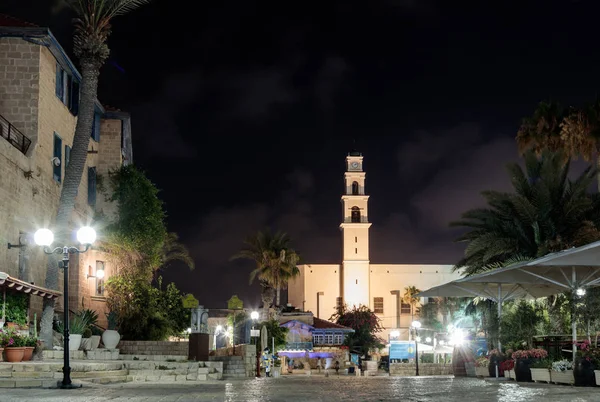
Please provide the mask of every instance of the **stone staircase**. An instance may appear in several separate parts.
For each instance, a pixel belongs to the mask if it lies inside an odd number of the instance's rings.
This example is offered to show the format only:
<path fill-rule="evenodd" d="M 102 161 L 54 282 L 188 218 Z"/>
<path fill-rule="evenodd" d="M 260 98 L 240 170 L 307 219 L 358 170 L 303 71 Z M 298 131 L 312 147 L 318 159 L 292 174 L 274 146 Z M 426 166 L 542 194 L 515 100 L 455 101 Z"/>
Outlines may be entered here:
<path fill-rule="evenodd" d="M 223 365 L 223 378 L 244 378 L 247 376 L 246 369 L 244 361 L 241 356 L 224 356 L 219 358 Z"/>

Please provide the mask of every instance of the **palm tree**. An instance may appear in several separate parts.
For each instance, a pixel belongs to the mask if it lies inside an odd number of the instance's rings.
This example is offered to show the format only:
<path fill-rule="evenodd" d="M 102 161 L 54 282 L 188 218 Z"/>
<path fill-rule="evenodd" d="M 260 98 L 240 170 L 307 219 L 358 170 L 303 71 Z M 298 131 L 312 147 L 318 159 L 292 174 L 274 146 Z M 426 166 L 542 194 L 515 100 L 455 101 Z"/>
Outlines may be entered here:
<path fill-rule="evenodd" d="M 299 263 L 299 256 L 291 247 L 291 240 L 286 233 L 280 232 L 273 234 L 268 230 L 260 231 L 245 240 L 246 248 L 242 250 L 231 258 L 232 260 L 237 259 L 248 259 L 255 262 L 255 268 L 250 274 L 250 285 L 255 279 L 259 279 L 263 285 L 263 294 L 267 287 L 271 287 L 275 289 L 276 293 L 276 306 L 280 306 L 280 297 L 281 289 L 285 289 L 289 281 L 300 274 L 297 264 Z"/>
<path fill-rule="evenodd" d="M 411 323 L 414 319 L 414 307 L 415 307 L 419 300 L 419 299 L 417 295 L 422 291 L 414 286 L 409 286 L 405 287 L 405 292 L 403 296 L 403 302 L 410 305 L 411 307 Z"/>
<path fill-rule="evenodd" d="M 541 102 L 532 116 L 524 119 L 516 137 L 517 143 L 521 153 L 532 150 L 539 155 L 546 149 L 553 151 L 560 151 L 564 152 L 565 159 L 579 157 L 588 162 L 595 161 L 596 168 L 600 170 L 600 99 L 581 109 L 571 108 L 566 109 L 554 102 Z M 600 173 L 597 177 L 597 186 L 600 191 Z"/>
<path fill-rule="evenodd" d="M 110 53 L 107 42 L 110 31 L 112 18 L 125 14 L 149 2 L 151 0 L 64 0 L 76 14 L 74 21 L 75 28 L 74 39 L 74 52 L 79 60 L 82 79 L 80 84 L 79 109 L 69 164 L 66 168 L 57 214 L 55 220 L 55 232 L 57 236 L 57 240 L 66 238 L 68 226 L 85 165 L 90 137 L 94 120 L 94 110 L 97 97 L 98 80 L 101 68 Z M 48 346 L 52 346 L 52 320 L 54 313 L 54 302 L 45 299 L 41 322 L 41 336 Z M 49 289 L 58 289 L 58 266 L 55 258 L 49 258 L 45 284 Z"/>
<path fill-rule="evenodd" d="M 517 163 L 508 165 L 508 169 L 514 189 L 514 193 L 502 193 L 494 191 L 482 192 L 488 203 L 488 207 L 469 210 L 463 214 L 460 221 L 452 222 L 451 226 L 465 227 L 470 230 L 456 240 L 467 243 L 464 257 L 456 264 L 455 269 L 466 267 L 465 275 L 470 275 L 493 269 L 509 261 L 516 261 L 520 259 L 533 258 L 566 248 L 585 244 L 600 239 L 600 199 L 597 193 L 589 194 L 588 189 L 595 179 L 596 171 L 589 166 L 579 177 L 572 181 L 568 177 L 570 163 L 561 154 L 544 151 L 539 160 L 532 151 L 525 153 L 525 172 Z"/>

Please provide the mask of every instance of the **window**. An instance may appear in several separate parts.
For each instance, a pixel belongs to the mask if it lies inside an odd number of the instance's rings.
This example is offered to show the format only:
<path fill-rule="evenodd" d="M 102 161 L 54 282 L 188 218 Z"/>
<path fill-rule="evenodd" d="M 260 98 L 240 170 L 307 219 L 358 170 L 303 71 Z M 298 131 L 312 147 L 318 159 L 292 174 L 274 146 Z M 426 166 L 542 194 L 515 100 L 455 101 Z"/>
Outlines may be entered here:
<path fill-rule="evenodd" d="M 384 298 L 382 297 L 374 297 L 374 313 L 377 314 L 382 314 L 384 313 L 383 308 L 384 310 Z"/>
<path fill-rule="evenodd" d="M 104 277 L 102 278 L 98 278 L 97 275 L 99 271 L 104 271 L 105 273 L 105 263 L 102 261 L 96 261 L 96 296 L 104 296 L 105 285 L 105 281 Z"/>
<path fill-rule="evenodd" d="M 96 205 L 96 185 L 97 179 L 96 168 L 94 167 L 89 167 L 88 170 L 88 203 L 91 207 Z"/>
<path fill-rule="evenodd" d="M 334 339 L 334 338 L 333 334 L 329 333 L 328 333 L 324 335 L 324 344 L 331 345 L 333 345 Z"/>
<path fill-rule="evenodd" d="M 357 248 L 355 248 L 355 254 L 357 254 Z"/>
<path fill-rule="evenodd" d="M 62 140 L 60 136 L 56 133 L 54 133 L 54 137 L 53 156 L 58 159 L 53 161 L 53 176 L 54 180 L 60 183 L 62 176 Z"/>
<path fill-rule="evenodd" d="M 352 195 L 359 195 L 359 186 L 358 182 L 354 181 L 352 184 Z"/>
<path fill-rule="evenodd" d="M 339 345 L 343 344 L 344 338 L 343 334 L 341 333 L 335 333 L 334 336 L 334 343 L 335 345 Z"/>
<path fill-rule="evenodd" d="M 78 115 L 79 93 L 79 82 L 66 72 L 57 61 L 56 68 L 55 91 L 56 96 L 69 108 L 70 112 L 74 115 Z"/>
<path fill-rule="evenodd" d="M 101 115 L 100 111 L 96 109 L 94 115 L 94 120 L 91 133 L 91 138 L 98 142 L 100 141 L 101 121 Z"/>
<path fill-rule="evenodd" d="M 401 314 L 411 314 L 412 312 L 411 305 L 406 303 L 401 303 Z"/>
<path fill-rule="evenodd" d="M 355 235 L 355 243 L 357 243 L 357 237 Z"/>
<path fill-rule="evenodd" d="M 67 145 L 65 145 L 65 169 L 68 167 L 70 160 L 71 147 Z"/>
<path fill-rule="evenodd" d="M 354 223 L 360 223 L 361 221 L 361 216 L 359 207 L 355 206 L 351 208 L 351 222 Z"/>
<path fill-rule="evenodd" d="M 313 334 L 313 344 L 318 345 L 322 345 L 324 342 L 324 335 L 320 333 L 315 333 L 317 334 Z"/>

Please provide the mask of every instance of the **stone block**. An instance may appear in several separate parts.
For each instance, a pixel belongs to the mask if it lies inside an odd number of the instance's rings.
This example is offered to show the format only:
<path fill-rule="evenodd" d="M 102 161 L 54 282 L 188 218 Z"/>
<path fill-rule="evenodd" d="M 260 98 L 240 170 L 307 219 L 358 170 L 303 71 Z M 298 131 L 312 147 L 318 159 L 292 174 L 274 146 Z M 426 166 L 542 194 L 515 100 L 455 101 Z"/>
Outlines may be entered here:
<path fill-rule="evenodd" d="M 208 378 L 208 374 L 198 374 L 197 376 L 197 380 L 200 381 L 206 381 Z"/>
<path fill-rule="evenodd" d="M 216 373 L 212 373 L 208 374 L 208 379 L 215 380 L 222 380 L 223 378 L 223 374 L 219 372 L 214 372 Z"/>

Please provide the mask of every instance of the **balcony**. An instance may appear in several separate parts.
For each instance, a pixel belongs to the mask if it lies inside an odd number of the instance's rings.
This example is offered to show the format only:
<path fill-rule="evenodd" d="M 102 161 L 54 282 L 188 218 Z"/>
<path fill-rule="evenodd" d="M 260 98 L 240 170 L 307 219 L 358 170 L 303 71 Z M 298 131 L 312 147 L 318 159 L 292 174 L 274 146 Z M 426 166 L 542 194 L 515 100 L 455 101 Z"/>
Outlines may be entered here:
<path fill-rule="evenodd" d="M 285 346 L 286 350 L 312 350 L 313 346 L 312 342 L 290 342 L 285 344 L 287 345 Z"/>
<path fill-rule="evenodd" d="M 353 217 L 355 218 L 349 217 L 345 217 L 344 222 L 345 223 L 369 223 L 368 219 L 369 218 L 365 216 L 361 216 L 359 217 Z"/>
<path fill-rule="evenodd" d="M 26 154 L 31 144 L 31 140 L 28 138 L 16 128 L 7 120 L 2 116 L 0 114 L 0 137 L 5 139 L 13 146 L 26 156 Z"/>

